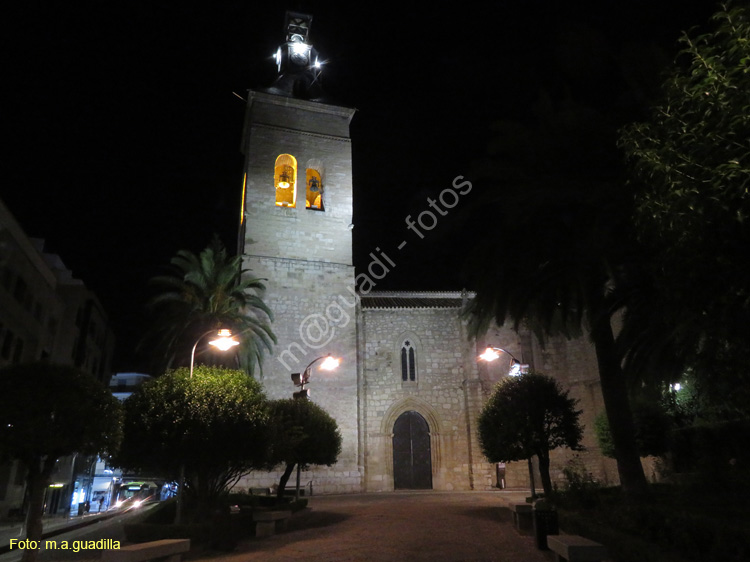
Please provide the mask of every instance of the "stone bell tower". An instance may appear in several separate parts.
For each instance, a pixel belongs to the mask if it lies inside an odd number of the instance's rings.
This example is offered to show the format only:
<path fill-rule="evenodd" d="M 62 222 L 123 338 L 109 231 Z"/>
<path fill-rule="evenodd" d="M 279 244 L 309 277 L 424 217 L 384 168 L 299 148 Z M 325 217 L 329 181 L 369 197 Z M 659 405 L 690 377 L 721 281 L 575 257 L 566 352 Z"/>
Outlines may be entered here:
<path fill-rule="evenodd" d="M 355 276 L 352 258 L 352 168 L 349 126 L 355 110 L 326 103 L 321 86 L 322 62 L 309 40 L 312 16 L 287 11 L 283 43 L 276 52 L 277 77 L 270 89 L 249 91 L 241 150 L 245 156 L 243 197 L 239 241 L 244 266 L 253 276 L 266 279 L 264 300 L 276 316 L 272 324 L 279 343 L 263 365 L 262 382 L 270 398 L 290 398 L 295 390 L 290 374 L 303 372 L 306 366 L 318 358 L 330 354 L 342 360 L 335 371 L 318 371 L 319 362 L 312 366 L 309 387 L 310 399 L 326 409 L 336 420 L 343 437 L 343 448 L 337 464 L 331 468 L 314 466 L 302 476 L 301 486 L 311 482 L 316 492 L 353 492 L 362 490 L 362 462 L 359 441 Z M 261 473 L 248 478 L 241 486 L 266 486 L 278 481 L 278 475 Z"/>

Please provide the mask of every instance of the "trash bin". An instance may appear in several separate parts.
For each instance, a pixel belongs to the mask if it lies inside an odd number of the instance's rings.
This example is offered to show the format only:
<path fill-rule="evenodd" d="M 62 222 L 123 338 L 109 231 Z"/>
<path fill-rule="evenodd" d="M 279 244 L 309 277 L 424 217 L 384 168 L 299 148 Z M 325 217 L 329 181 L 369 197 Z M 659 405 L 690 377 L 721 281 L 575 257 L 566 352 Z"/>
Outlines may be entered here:
<path fill-rule="evenodd" d="M 548 550 L 547 539 L 547 535 L 555 535 L 559 534 L 558 516 L 557 511 L 549 507 L 537 508 L 536 506 L 533 512 L 533 523 L 536 546 L 541 550 Z"/>
<path fill-rule="evenodd" d="M 496 476 L 497 482 L 496 487 L 500 489 L 505 489 L 506 486 L 505 481 L 505 463 L 497 463 L 496 468 Z"/>

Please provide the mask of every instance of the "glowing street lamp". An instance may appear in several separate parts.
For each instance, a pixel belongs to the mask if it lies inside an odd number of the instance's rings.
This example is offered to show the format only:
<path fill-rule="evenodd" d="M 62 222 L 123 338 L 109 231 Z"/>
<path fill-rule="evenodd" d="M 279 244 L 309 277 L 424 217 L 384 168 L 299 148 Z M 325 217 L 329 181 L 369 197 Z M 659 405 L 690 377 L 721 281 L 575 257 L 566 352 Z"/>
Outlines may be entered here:
<path fill-rule="evenodd" d="M 318 361 L 323 360 L 323 362 L 320 366 L 320 369 L 330 371 L 336 369 L 340 364 L 340 359 L 332 357 L 329 353 L 329 355 L 319 357 L 310 362 L 302 373 L 292 373 L 291 378 L 295 386 L 301 387 L 300 388 L 299 392 L 292 393 L 294 398 L 309 398 L 309 391 L 304 386 L 310 382 L 311 368 Z"/>
<path fill-rule="evenodd" d="M 232 335 L 231 330 L 225 329 L 221 329 L 217 331 L 215 330 L 208 331 L 199 337 L 192 348 L 190 364 L 190 378 L 192 378 L 194 366 L 195 351 L 200 341 L 206 336 L 213 333 L 217 333 L 216 339 L 207 342 L 221 351 L 226 351 L 240 344 Z"/>
<path fill-rule="evenodd" d="M 528 373 L 529 364 L 523 364 L 508 351 L 501 348 L 491 347 L 487 347 L 484 353 L 478 356 L 480 359 L 488 362 L 491 362 L 499 358 L 501 353 L 507 354 L 510 358 L 509 373 L 510 376 L 517 376 Z"/>

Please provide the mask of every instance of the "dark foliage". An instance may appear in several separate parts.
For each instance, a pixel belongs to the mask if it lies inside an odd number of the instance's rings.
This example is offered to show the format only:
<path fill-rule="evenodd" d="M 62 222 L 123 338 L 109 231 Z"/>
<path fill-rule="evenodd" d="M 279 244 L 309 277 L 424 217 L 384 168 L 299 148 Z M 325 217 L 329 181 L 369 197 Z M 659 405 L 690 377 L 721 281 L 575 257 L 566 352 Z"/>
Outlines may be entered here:
<path fill-rule="evenodd" d="M 266 351 L 270 351 L 277 340 L 269 325 L 274 315 L 259 295 L 265 288 L 262 280 L 249 276 L 248 270 L 242 270 L 242 256 L 231 256 L 216 236 L 210 245 L 198 254 L 181 249 L 171 261 L 172 271 L 167 275 L 155 277 L 150 282 L 161 291 L 149 301 L 149 309 L 154 313 L 153 327 L 141 343 L 141 347 L 152 349 L 155 360 L 155 372 L 161 372 L 173 363 L 185 365 L 190 361 L 192 347 L 210 330 L 229 329 L 237 336 L 240 342 L 238 354 L 239 366 L 252 375 L 256 367 L 260 367 Z M 198 352 L 206 346 L 204 341 Z"/>
<path fill-rule="evenodd" d="M 27 537 L 33 541 L 41 538 L 44 495 L 57 460 L 61 457 L 75 453 L 82 455 L 109 454 L 117 449 L 121 435 L 121 411 L 119 402 L 106 387 L 92 376 L 73 367 L 46 363 L 13 364 L 0 371 L 0 460 L 20 460 L 26 469 L 29 503 L 27 523 Z M 24 553 L 24 561 L 35 560 L 36 551 L 28 548 Z"/>
<path fill-rule="evenodd" d="M 471 212 L 471 223 L 478 232 L 466 264 L 468 286 L 477 292 L 468 309 L 470 334 L 481 337 L 492 324 L 501 325 L 511 321 L 516 329 L 530 328 L 542 342 L 551 336 L 578 337 L 586 333 L 594 343 L 605 405 L 617 448 L 618 471 L 622 485 L 634 494 L 645 492 L 646 482 L 635 445 L 632 418 L 619 349 L 615 345 L 612 316 L 626 305 L 624 285 L 631 283 L 632 269 L 640 267 L 641 256 L 631 224 L 632 194 L 627 190 L 615 146 L 616 130 L 612 117 L 569 99 L 556 102 L 544 95 L 538 106 L 537 122 L 532 125 L 503 123 L 498 141 L 491 146 L 486 171 L 485 199 Z"/>
<path fill-rule="evenodd" d="M 632 169 L 636 191 L 636 219 L 639 238 L 652 256 L 648 297 L 629 307 L 623 336 L 627 343 L 629 363 L 663 372 L 670 364 L 690 368 L 694 376 L 706 380 L 705 391 L 719 390 L 713 398 L 730 403 L 735 415 L 747 415 L 750 392 L 750 377 L 746 368 L 750 357 L 745 334 L 750 318 L 750 264 L 749 260 L 750 174 L 750 112 L 746 94 L 750 87 L 750 8 L 743 2 L 728 2 L 714 15 L 710 32 L 700 35 L 685 33 L 681 40 L 682 51 L 663 86 L 661 102 L 653 108 L 648 120 L 624 128 L 620 140 Z"/>
<path fill-rule="evenodd" d="M 277 492 L 279 498 L 283 496 L 285 487 L 293 468 L 297 465 L 304 467 L 308 465 L 334 465 L 341 451 L 342 438 L 335 420 L 323 408 L 308 399 L 283 399 L 270 402 L 270 413 L 271 443 L 265 463 L 269 469 L 282 464 L 286 467 Z"/>
<path fill-rule="evenodd" d="M 112 461 L 119 466 L 158 474 L 177 480 L 182 465 L 185 471 L 187 496 L 200 517 L 207 517 L 223 492 L 241 476 L 263 461 L 268 442 L 266 401 L 259 383 L 243 372 L 198 365 L 190 379 L 188 369 L 181 368 L 145 383 L 125 401 L 124 438 L 120 451 Z"/>
<path fill-rule="evenodd" d="M 651 456 L 659 456 L 664 454 L 668 448 L 669 433 L 674 427 L 675 421 L 661 404 L 651 402 L 635 401 L 633 407 L 633 413 L 635 428 L 635 437 L 640 457 Z M 615 458 L 615 451 L 612 441 L 606 414 L 600 414 L 595 421 L 595 430 L 598 443 L 603 454 L 608 457 Z"/>
<path fill-rule="evenodd" d="M 618 489 L 601 489 L 587 496 L 596 500 L 583 506 L 574 495 L 564 491 L 556 495 L 561 528 L 564 532 L 582 535 L 606 545 L 612 559 L 618 562 L 645 561 L 649 562 L 726 561 L 745 560 L 750 554 L 749 527 L 746 500 L 748 490 L 747 473 L 738 471 L 732 481 L 733 485 L 725 491 L 701 482 L 689 486 L 679 485 L 651 485 L 648 499 L 634 502 L 623 496 Z"/>
<path fill-rule="evenodd" d="M 541 476 L 545 494 L 552 494 L 552 487 L 549 472 L 549 451 L 562 446 L 575 450 L 580 448 L 583 431 L 578 419 L 581 411 L 575 409 L 576 401 L 568 396 L 568 392 L 562 390 L 553 378 L 541 374 L 531 373 L 515 377 L 507 377 L 498 384 L 480 414 L 478 421 L 480 443 L 485 457 L 491 462 L 507 462 L 527 459 L 534 455 L 538 457 Z"/>

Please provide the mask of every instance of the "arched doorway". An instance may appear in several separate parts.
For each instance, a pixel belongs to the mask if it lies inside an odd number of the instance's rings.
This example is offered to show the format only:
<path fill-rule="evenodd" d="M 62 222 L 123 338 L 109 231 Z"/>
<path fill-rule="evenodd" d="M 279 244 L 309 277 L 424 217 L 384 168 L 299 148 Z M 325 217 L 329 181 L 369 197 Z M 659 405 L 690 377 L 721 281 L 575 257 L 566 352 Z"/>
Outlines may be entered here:
<path fill-rule="evenodd" d="M 432 489 L 432 479 L 430 433 L 426 420 L 417 411 L 407 411 L 400 415 L 395 422 L 393 430 L 393 457 L 394 489 Z"/>

